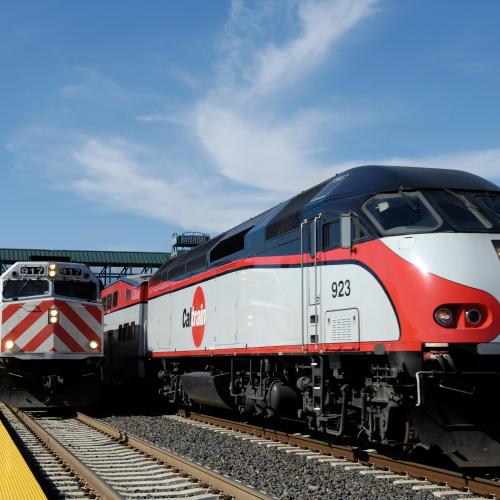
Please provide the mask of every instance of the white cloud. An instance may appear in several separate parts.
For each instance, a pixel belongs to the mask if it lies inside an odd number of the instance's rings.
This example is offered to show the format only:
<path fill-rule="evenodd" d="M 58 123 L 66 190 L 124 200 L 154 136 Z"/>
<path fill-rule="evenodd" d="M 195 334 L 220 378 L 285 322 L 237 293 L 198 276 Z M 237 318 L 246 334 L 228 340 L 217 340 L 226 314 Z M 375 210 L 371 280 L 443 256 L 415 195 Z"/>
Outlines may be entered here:
<path fill-rule="evenodd" d="M 244 189 L 237 185 L 228 185 L 223 177 L 200 175 L 200 171 L 190 166 L 171 163 L 169 158 L 156 149 L 151 149 L 119 138 L 107 137 L 90 137 L 54 129 L 29 129 L 7 145 L 7 149 L 20 157 L 23 163 L 42 167 L 50 180 L 52 187 L 71 192 L 116 212 L 127 212 L 158 219 L 186 230 L 198 230 L 217 233 L 241 222 L 272 205 L 277 196 L 274 192 Z M 61 141 L 55 150 L 44 146 L 53 145 L 55 141 Z"/>
<path fill-rule="evenodd" d="M 331 167 L 322 164 L 314 157 L 315 143 L 314 134 L 326 118 L 320 113 L 312 113 L 295 118 L 288 122 L 266 123 L 264 116 L 259 120 L 250 119 L 235 110 L 204 103 L 196 110 L 196 131 L 203 146 L 213 159 L 219 172 L 231 179 L 255 187 L 266 189 L 272 188 L 278 191 L 291 192 L 306 184 L 325 176 Z"/>
<path fill-rule="evenodd" d="M 155 178 L 154 172 L 165 172 L 165 168 L 160 168 L 151 162 L 157 151 L 148 151 L 122 141 L 106 142 L 95 139 L 87 139 L 80 148 L 72 152 L 75 164 L 82 169 L 83 175 L 67 184 L 69 188 L 88 198 L 105 203 L 111 208 L 133 212 L 160 219 L 185 228 L 217 233 L 254 215 L 256 208 L 266 209 L 272 198 L 269 193 L 243 192 L 234 187 L 224 190 L 224 180 L 202 178 L 193 170 L 183 169 L 175 175 Z M 172 175 L 179 166 L 167 168 Z"/>
<path fill-rule="evenodd" d="M 300 27 L 300 33 L 288 43 L 281 46 L 271 44 L 255 54 L 255 63 L 252 69 L 251 89 L 256 92 L 266 94 L 305 77 L 322 61 L 332 48 L 333 44 L 339 40 L 362 20 L 374 12 L 373 7 L 378 0 L 337 0 L 335 1 L 304 1 L 299 3 L 298 10 L 298 19 Z"/>
<path fill-rule="evenodd" d="M 220 174 L 253 187 L 268 188 L 290 192 L 298 189 L 306 183 L 321 180 L 332 170 L 332 165 L 322 162 L 317 155 L 327 132 L 343 126 L 341 117 L 329 110 L 306 109 L 291 102 L 286 114 L 275 109 L 282 98 L 282 92 L 308 77 L 334 49 L 338 41 L 365 18 L 373 13 L 376 0 L 311 0 L 287 4 L 293 6 L 292 12 L 288 11 L 284 21 L 289 40 L 279 45 L 270 42 L 257 49 L 254 41 L 262 36 L 262 21 L 278 15 L 283 3 L 264 3 L 258 11 L 251 11 L 241 2 L 234 3 L 223 41 L 221 43 L 223 58 L 218 64 L 216 84 L 194 108 L 192 114 L 192 129 Z"/>

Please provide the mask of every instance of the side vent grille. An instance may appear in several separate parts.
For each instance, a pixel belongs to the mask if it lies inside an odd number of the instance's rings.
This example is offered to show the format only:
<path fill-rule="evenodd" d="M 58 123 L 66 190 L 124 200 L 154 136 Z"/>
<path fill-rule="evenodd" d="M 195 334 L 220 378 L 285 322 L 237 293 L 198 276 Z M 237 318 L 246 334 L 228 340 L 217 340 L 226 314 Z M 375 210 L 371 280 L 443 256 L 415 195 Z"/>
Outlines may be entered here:
<path fill-rule="evenodd" d="M 340 343 L 359 342 L 359 313 L 357 309 L 345 309 L 347 310 L 327 311 L 325 315 L 325 339 L 327 343 Z"/>

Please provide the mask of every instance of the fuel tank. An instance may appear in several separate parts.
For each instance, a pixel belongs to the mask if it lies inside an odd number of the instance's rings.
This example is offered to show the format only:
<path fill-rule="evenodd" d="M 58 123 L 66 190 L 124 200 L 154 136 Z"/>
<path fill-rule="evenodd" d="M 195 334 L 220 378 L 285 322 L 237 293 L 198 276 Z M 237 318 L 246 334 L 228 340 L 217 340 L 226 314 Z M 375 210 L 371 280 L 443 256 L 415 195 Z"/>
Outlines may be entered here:
<path fill-rule="evenodd" d="M 229 394 L 230 377 L 230 373 L 213 374 L 209 372 L 192 372 L 181 375 L 181 383 L 185 391 L 192 401 L 202 405 L 226 409 L 234 409 L 231 403 L 231 398 Z"/>

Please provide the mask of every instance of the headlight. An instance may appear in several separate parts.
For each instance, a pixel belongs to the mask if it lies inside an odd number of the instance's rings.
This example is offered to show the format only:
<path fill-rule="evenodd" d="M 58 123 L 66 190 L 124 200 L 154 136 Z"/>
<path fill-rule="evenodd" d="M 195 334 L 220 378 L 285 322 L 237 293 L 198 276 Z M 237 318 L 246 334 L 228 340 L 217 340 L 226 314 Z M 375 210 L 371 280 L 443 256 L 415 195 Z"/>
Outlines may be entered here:
<path fill-rule="evenodd" d="M 49 308 L 48 313 L 48 320 L 50 324 L 57 324 L 59 321 L 59 311 L 56 306 L 53 306 Z"/>
<path fill-rule="evenodd" d="M 89 342 L 89 346 L 92 350 L 96 350 L 99 346 L 98 342 L 94 340 L 92 340 Z"/>
<path fill-rule="evenodd" d="M 14 341 L 10 340 L 6 340 L 4 345 L 6 350 L 11 350 L 14 346 Z"/>
<path fill-rule="evenodd" d="M 455 318 L 453 312 L 450 308 L 446 307 L 439 307 L 434 314 L 434 318 L 437 323 L 441 326 L 447 328 L 451 327 L 454 323 Z"/>
<path fill-rule="evenodd" d="M 57 273 L 57 264 L 55 263 L 50 263 L 49 265 L 49 269 L 48 273 L 49 277 L 56 277 Z"/>
<path fill-rule="evenodd" d="M 470 325 L 475 326 L 479 325 L 483 320 L 483 316 L 480 310 L 476 308 L 470 308 L 466 310 L 465 314 L 466 320 Z"/>

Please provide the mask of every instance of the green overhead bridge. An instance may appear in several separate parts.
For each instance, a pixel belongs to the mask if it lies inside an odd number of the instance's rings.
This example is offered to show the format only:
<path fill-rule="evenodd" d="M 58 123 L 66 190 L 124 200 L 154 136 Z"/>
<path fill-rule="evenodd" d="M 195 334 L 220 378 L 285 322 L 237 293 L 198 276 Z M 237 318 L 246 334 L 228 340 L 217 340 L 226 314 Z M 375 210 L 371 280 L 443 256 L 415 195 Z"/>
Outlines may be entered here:
<path fill-rule="evenodd" d="M 19 261 L 32 261 L 51 260 L 84 263 L 88 265 L 102 282 L 106 285 L 121 277 L 136 274 L 152 274 L 165 262 L 171 258 L 171 254 L 167 252 L 140 252 L 118 251 L 62 250 L 32 249 L 0 249 L 0 263 L 1 273 L 5 272 L 9 266 Z"/>

